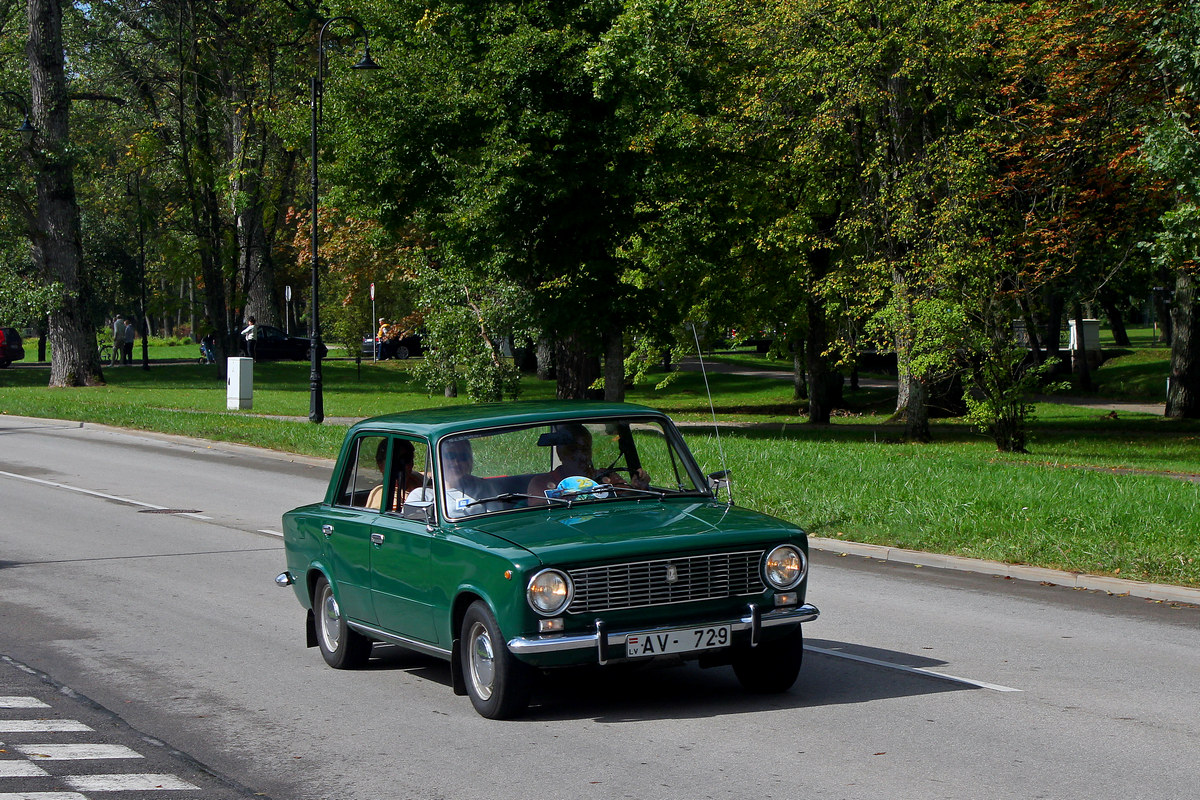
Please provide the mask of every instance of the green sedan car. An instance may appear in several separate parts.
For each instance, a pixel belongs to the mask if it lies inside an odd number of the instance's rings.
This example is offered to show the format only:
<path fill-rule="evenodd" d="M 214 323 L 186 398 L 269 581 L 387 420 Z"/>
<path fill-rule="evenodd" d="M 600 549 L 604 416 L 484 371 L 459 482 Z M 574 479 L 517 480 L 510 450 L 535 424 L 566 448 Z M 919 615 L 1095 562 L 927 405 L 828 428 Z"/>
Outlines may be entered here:
<path fill-rule="evenodd" d="M 486 718 L 506 718 L 525 711 L 538 676 L 545 670 L 584 665 L 696 659 L 704 666 L 730 665 L 746 690 L 781 693 L 795 684 L 802 662 L 802 625 L 820 614 L 805 598 L 809 556 L 805 532 L 791 524 L 718 499 L 725 473 L 703 474 L 668 416 L 650 408 L 618 403 L 536 402 L 431 409 L 366 419 L 349 429 L 324 500 L 289 511 L 283 517 L 287 569 L 275 581 L 292 588 L 307 613 L 308 640 L 332 667 L 346 669 L 364 665 L 377 641 L 448 659 L 454 687 Z"/>

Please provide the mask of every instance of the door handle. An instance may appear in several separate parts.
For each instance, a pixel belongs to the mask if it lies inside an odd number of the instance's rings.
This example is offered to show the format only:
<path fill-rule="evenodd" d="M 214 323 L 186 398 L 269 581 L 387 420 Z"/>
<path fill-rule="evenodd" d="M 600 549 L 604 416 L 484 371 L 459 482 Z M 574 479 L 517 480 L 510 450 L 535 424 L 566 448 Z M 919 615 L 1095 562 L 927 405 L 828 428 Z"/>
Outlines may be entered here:
<path fill-rule="evenodd" d="M 330 538 L 333 532 L 333 526 L 325 523 L 322 527 L 322 533 L 326 539 Z"/>
<path fill-rule="evenodd" d="M 373 533 L 370 535 L 370 539 L 373 545 L 380 546 L 384 543 L 385 538 L 383 534 L 379 533 Z"/>

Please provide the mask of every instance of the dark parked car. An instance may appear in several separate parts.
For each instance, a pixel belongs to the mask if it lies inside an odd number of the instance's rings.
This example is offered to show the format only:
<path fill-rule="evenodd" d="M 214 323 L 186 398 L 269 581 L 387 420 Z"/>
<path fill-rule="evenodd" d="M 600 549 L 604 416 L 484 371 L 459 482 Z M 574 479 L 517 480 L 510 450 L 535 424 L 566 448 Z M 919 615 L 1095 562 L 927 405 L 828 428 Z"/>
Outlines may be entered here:
<path fill-rule="evenodd" d="M 259 325 L 256 349 L 256 360 L 309 360 L 310 339 L 289 335 L 282 330 L 268 325 Z M 328 351 L 324 344 L 321 344 L 321 358 L 325 357 Z"/>
<path fill-rule="evenodd" d="M 22 360 L 25 356 L 21 335 L 14 327 L 0 328 L 0 368 L 7 368 L 12 362 Z"/>
<path fill-rule="evenodd" d="M 695 659 L 703 666 L 731 665 L 739 681 L 751 692 L 783 692 L 793 686 L 802 665 L 802 624 L 816 620 L 820 612 L 806 601 L 808 550 L 805 531 L 785 521 L 719 501 L 716 492 L 728 473 L 703 474 L 670 418 L 648 407 L 613 403 L 545 402 L 448 407 L 363 420 L 349 430 L 324 499 L 285 513 L 283 523 L 287 568 L 275 581 L 292 588 L 307 613 L 307 639 L 334 669 L 362 667 L 379 641 L 450 661 L 451 686 L 487 718 L 520 714 L 540 673 L 579 666 Z"/>
<path fill-rule="evenodd" d="M 376 356 L 381 360 L 392 358 L 401 360 L 413 357 L 420 357 L 423 353 L 421 334 L 411 334 L 397 339 L 384 341 L 382 351 Z M 375 358 L 375 338 L 364 338 L 362 344 L 362 356 L 364 360 Z"/>

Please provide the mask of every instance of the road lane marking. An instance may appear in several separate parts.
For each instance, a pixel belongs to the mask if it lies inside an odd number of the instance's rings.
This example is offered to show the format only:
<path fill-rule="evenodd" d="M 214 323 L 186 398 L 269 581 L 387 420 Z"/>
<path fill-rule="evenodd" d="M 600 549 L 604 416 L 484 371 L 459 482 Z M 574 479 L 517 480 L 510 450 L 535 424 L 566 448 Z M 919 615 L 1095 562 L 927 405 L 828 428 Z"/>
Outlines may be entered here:
<path fill-rule="evenodd" d="M 920 667 L 912 667 L 828 649 L 805 645 L 805 650 L 823 655 L 850 660 L 909 673 L 927 676 L 1000 692 L 1022 692 L 1023 690 L 951 675 Z"/>
<path fill-rule="evenodd" d="M 199 790 L 200 788 L 170 774 L 99 774 L 93 775 L 63 776 L 62 781 L 75 790 L 81 792 L 134 791 L 176 790 Z"/>
<path fill-rule="evenodd" d="M 277 537 L 282 538 L 284 534 L 280 532 L 268 529 L 259 529 L 257 532 Z"/>
<path fill-rule="evenodd" d="M 151 504 L 124 497 L 86 489 L 58 482 L 50 481 L 0 470 L 0 475 L 41 485 L 70 491 L 102 499 L 109 500 L 152 510 L 163 511 L 169 507 Z M 211 517 L 196 513 L 181 513 L 174 516 L 189 517 L 201 520 L 211 520 Z"/>
<path fill-rule="evenodd" d="M 145 756 L 130 748 L 122 745 L 85 743 L 83 744 L 26 744 L 14 746 L 16 750 L 33 760 L 76 760 L 99 759 L 139 759 Z"/>
<path fill-rule="evenodd" d="M 24 792 L 8 793 L 0 792 L 0 800 L 88 800 L 85 795 L 74 792 Z"/>
<path fill-rule="evenodd" d="M 33 763 L 22 760 L 0 760 L 0 778 L 19 777 L 46 777 L 50 774 Z"/>
<path fill-rule="evenodd" d="M 7 696 L 0 696 L 0 709 L 17 709 L 40 708 L 49 708 L 49 705 L 33 697 Z"/>
<path fill-rule="evenodd" d="M 94 730 L 86 725 L 74 720 L 0 720 L 0 733 L 30 733 L 53 732 L 89 732 Z"/>

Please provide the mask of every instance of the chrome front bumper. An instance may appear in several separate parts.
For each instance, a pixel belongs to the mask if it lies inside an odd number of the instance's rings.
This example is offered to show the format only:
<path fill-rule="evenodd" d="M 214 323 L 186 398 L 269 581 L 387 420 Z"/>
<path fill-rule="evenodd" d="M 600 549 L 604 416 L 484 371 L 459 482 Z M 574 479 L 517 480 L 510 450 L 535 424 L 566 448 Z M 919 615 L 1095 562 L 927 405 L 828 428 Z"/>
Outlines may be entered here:
<path fill-rule="evenodd" d="M 790 608 L 781 608 L 764 611 L 754 604 L 749 604 L 746 615 L 735 619 L 711 620 L 696 623 L 669 625 L 652 628 L 609 630 L 603 621 L 597 618 L 594 633 L 579 635 L 553 634 L 534 637 L 517 637 L 507 641 L 510 651 L 519 657 L 590 649 L 596 651 L 598 663 L 603 664 L 608 661 L 610 648 L 621 648 L 628 636 L 643 636 L 684 627 L 698 627 L 708 625 L 729 625 L 734 632 L 749 631 L 751 635 L 751 646 L 758 645 L 760 631 L 764 628 L 815 621 L 821 612 L 814 606 L 807 604 Z"/>

